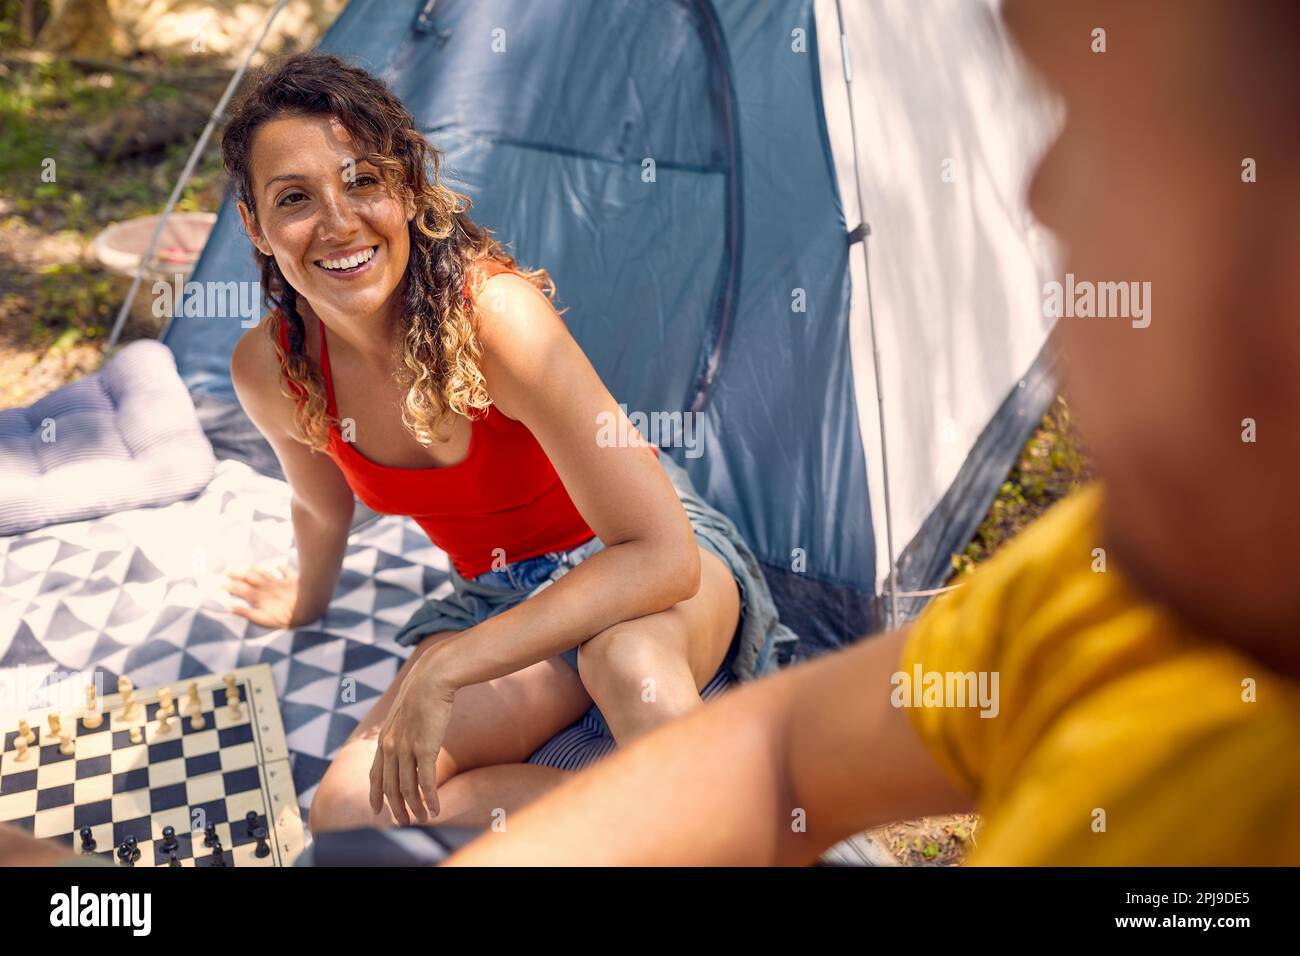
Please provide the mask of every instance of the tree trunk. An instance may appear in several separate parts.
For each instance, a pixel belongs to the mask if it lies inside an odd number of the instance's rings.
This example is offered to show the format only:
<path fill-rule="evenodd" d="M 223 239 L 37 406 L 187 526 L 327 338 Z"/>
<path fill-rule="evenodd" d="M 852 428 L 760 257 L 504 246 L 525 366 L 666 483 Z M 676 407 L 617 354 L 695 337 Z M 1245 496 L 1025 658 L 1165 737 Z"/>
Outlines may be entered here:
<path fill-rule="evenodd" d="M 25 47 L 31 47 L 34 38 L 37 10 L 39 0 L 22 0 L 20 12 L 19 30 L 20 42 Z"/>
<path fill-rule="evenodd" d="M 63 0 L 53 8 L 49 19 L 41 30 L 36 45 L 38 49 L 53 53 L 93 57 L 110 57 L 119 52 L 119 32 L 112 17 L 107 0 Z"/>

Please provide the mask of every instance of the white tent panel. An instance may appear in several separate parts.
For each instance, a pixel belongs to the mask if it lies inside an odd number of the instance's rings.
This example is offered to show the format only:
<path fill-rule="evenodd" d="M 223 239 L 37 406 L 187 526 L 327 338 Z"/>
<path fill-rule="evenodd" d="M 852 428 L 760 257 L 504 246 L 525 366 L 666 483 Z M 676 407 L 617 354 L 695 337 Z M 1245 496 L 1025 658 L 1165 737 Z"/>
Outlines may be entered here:
<path fill-rule="evenodd" d="M 1052 106 L 1026 71 L 998 19 L 995 0 L 840 0 L 851 63 L 859 180 L 855 185 L 853 144 L 835 0 L 815 0 L 823 98 L 847 229 L 858 224 L 859 187 L 868 225 L 872 299 L 883 386 L 895 559 L 950 487 L 979 434 L 1037 356 L 1051 327 L 1041 307 L 1041 287 L 1051 273 L 1052 238 L 1028 213 L 1023 199 L 1031 167 L 1056 128 Z M 852 283 L 851 343 L 862 440 L 868 464 L 877 547 L 877 591 L 882 590 L 889 571 L 881 443 L 864 259 L 859 245 L 850 256 Z"/>

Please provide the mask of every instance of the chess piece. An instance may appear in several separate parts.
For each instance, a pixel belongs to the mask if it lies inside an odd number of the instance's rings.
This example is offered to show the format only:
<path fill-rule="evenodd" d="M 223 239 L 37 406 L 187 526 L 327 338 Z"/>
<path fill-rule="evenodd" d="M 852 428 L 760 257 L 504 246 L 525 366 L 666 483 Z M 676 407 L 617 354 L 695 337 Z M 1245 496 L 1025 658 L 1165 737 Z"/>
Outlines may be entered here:
<path fill-rule="evenodd" d="M 95 685 L 93 683 L 86 686 L 86 711 L 82 718 L 82 723 L 85 728 L 91 730 L 98 729 L 102 724 L 103 718 L 97 705 L 97 698 Z"/>
<path fill-rule="evenodd" d="M 122 719 L 128 721 L 134 719 L 137 705 L 135 698 L 134 686 L 130 679 L 123 675 L 118 680 L 118 690 L 123 703 Z"/>
<path fill-rule="evenodd" d="M 255 830 L 259 824 L 259 815 L 255 810 L 251 810 L 246 813 L 245 818 L 247 833 L 250 837 L 253 836 Z"/>
<path fill-rule="evenodd" d="M 176 835 L 174 826 L 168 826 L 163 827 L 161 847 L 164 852 L 172 853 L 179 848 L 179 841 Z"/>
<path fill-rule="evenodd" d="M 30 745 L 36 742 L 36 735 L 32 730 L 27 720 L 19 720 L 19 736 L 24 739 L 27 744 Z"/>
<path fill-rule="evenodd" d="M 159 689 L 158 695 L 159 707 L 160 712 L 165 711 L 169 717 L 175 714 L 175 710 L 174 695 L 170 688 L 163 687 Z"/>
<path fill-rule="evenodd" d="M 28 753 L 29 745 L 26 739 L 21 734 L 14 740 L 15 752 L 14 761 L 25 761 L 28 757 Z"/>
<path fill-rule="evenodd" d="M 132 835 L 128 835 L 121 846 L 117 849 L 117 856 L 120 862 L 126 866 L 133 866 L 140 857 L 137 838 Z"/>
<path fill-rule="evenodd" d="M 252 835 L 257 842 L 254 854 L 256 858 L 264 858 L 270 854 L 271 850 L 268 840 L 268 834 L 265 827 L 259 826 L 253 830 Z"/>
<path fill-rule="evenodd" d="M 90 854 L 95 852 L 97 844 L 94 838 L 90 827 L 82 827 L 79 831 L 81 843 L 80 849 L 82 854 Z"/>
<path fill-rule="evenodd" d="M 218 842 L 216 823 L 209 823 L 205 828 L 205 835 L 203 843 L 204 847 L 211 847 Z"/>
<path fill-rule="evenodd" d="M 75 752 L 75 747 L 71 736 L 66 732 L 60 734 L 60 744 L 59 749 L 61 754 L 65 756 L 72 756 Z"/>
<path fill-rule="evenodd" d="M 132 726 L 129 730 L 129 738 L 131 743 L 138 744 L 143 742 L 143 734 L 141 728 L 138 726 Z"/>
<path fill-rule="evenodd" d="M 229 718 L 233 721 L 241 720 L 243 715 L 240 706 L 240 690 L 236 684 L 234 675 L 230 675 L 226 678 L 227 688 L 227 703 L 229 708 L 228 713 Z"/>
<path fill-rule="evenodd" d="M 171 712 L 161 707 L 157 712 L 157 720 L 156 735 L 164 735 L 170 732 L 171 728 Z"/>
<path fill-rule="evenodd" d="M 58 738 L 61 726 L 60 716 L 55 712 L 49 712 L 47 719 L 49 730 L 49 734 L 51 738 Z"/>
<path fill-rule="evenodd" d="M 211 858 L 211 865 L 215 867 L 222 867 L 226 866 L 225 854 L 222 845 L 218 839 L 213 843 Z"/>
<path fill-rule="evenodd" d="M 239 686 L 235 681 L 235 674 L 226 674 L 225 678 L 221 678 L 226 681 L 226 706 L 231 709 L 229 711 L 231 721 L 237 721 L 244 716 L 239 710 Z"/>
<path fill-rule="evenodd" d="M 181 867 L 181 864 L 175 852 L 170 852 L 168 855 L 168 868 L 177 867 Z"/>
<path fill-rule="evenodd" d="M 201 730 L 205 726 L 206 721 L 202 714 L 203 707 L 198 688 L 197 682 L 192 682 L 188 685 L 187 692 L 186 713 L 191 716 L 190 727 L 195 730 Z"/>

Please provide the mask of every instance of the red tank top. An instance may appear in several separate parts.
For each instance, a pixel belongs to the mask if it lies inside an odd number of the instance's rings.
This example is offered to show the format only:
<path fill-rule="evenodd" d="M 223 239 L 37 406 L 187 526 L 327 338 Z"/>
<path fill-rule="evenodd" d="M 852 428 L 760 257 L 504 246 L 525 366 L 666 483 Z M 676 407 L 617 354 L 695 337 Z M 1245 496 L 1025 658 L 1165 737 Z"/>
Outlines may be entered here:
<path fill-rule="evenodd" d="M 411 516 L 437 546 L 446 551 L 459 574 L 467 580 L 491 569 L 497 555 L 509 563 L 553 551 L 572 549 L 595 535 L 575 507 L 546 454 L 526 426 L 490 407 L 480 419 L 471 421 L 470 445 L 464 461 L 451 466 L 412 469 L 379 465 L 362 455 L 331 422 L 327 450 L 359 500 L 375 512 Z M 320 367 L 326 385 L 328 414 L 338 417 L 332 381 L 324 323 L 320 323 Z M 488 267 L 489 276 L 512 270 L 492 261 Z M 281 348 L 288 350 L 282 319 L 279 327 Z"/>

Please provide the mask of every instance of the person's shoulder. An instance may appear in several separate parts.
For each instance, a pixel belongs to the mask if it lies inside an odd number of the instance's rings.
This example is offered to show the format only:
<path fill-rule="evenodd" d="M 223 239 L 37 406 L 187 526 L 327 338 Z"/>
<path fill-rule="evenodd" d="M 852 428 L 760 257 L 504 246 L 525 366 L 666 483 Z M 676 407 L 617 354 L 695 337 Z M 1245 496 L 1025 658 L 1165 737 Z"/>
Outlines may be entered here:
<path fill-rule="evenodd" d="M 498 312 L 500 304 L 507 300 L 513 303 L 524 301 L 543 306 L 548 311 L 555 312 L 549 298 L 531 281 L 518 271 L 499 261 L 489 260 L 474 269 L 467 284 L 467 289 L 479 312 Z"/>
<path fill-rule="evenodd" d="M 505 416 L 518 419 L 536 409 L 536 401 L 540 396 L 553 395 L 565 384 L 571 386 L 583 378 L 585 358 L 550 299 L 529 280 L 513 272 L 500 272 L 488 278 L 475 298 L 475 333 L 481 356 L 480 365 L 491 400 Z"/>
<path fill-rule="evenodd" d="M 1072 492 L 1054 504 L 1004 547 L 990 562 L 1043 571 L 1049 566 L 1057 573 L 1066 570 L 1089 569 L 1093 550 L 1098 546 L 1102 531 L 1101 508 L 1104 493 L 1100 484 L 1090 484 Z M 1079 562 L 1080 549 L 1088 561 Z"/>
<path fill-rule="evenodd" d="M 486 357 L 500 358 L 513 356 L 525 356 L 554 342 L 568 337 L 568 329 L 548 297 L 525 277 L 515 272 L 506 270 L 486 276 L 473 296 L 479 341 Z"/>
<path fill-rule="evenodd" d="M 1122 617 L 1134 601 L 1114 575 L 1105 573 L 1104 550 L 1099 556 L 1101 489 L 1089 486 L 1061 500 L 992 557 L 958 582 L 950 591 L 934 599 L 910 626 L 903 654 L 904 670 L 924 661 L 927 668 L 948 671 L 1037 669 L 1048 659 L 1067 666 L 1075 650 L 1094 639 L 1099 631 L 1111 631 L 1111 622 Z"/>
<path fill-rule="evenodd" d="M 1007 614 L 1027 614 L 1044 602 L 1054 600 L 1074 581 L 1091 580 L 1106 569 L 1101 517 L 1102 488 L 1094 483 L 1075 491 L 1053 505 L 971 574 L 958 580 L 959 587 L 933 602 L 932 608 L 958 603 L 996 606 Z"/>

